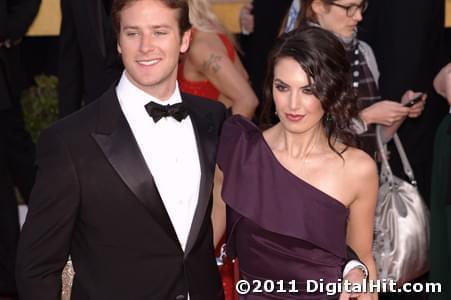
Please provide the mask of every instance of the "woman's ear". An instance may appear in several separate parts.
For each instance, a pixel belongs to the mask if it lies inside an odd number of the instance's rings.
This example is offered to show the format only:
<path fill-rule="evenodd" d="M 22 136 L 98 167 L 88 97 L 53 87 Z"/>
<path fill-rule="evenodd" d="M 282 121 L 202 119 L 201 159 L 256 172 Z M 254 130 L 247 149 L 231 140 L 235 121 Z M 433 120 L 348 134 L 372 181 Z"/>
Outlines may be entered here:
<path fill-rule="evenodd" d="M 312 3 L 311 8 L 312 6 L 312 11 L 314 15 L 320 15 L 325 13 L 326 11 L 325 5 L 323 1 L 321 0 L 314 0 Z"/>

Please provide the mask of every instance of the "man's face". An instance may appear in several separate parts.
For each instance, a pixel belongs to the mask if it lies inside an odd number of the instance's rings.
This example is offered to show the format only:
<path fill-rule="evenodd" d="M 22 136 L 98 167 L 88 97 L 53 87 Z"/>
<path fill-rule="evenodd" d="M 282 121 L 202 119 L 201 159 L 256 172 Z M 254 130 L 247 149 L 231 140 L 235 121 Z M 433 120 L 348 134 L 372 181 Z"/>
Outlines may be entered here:
<path fill-rule="evenodd" d="M 132 3 L 124 8 L 120 13 L 120 29 L 118 41 L 118 50 L 121 55 L 128 79 L 139 88 L 151 95 L 162 100 L 168 99 L 172 94 L 175 88 L 177 73 L 179 54 L 187 51 L 189 45 L 190 35 L 190 31 L 184 33 L 181 38 L 178 23 L 178 10 L 166 7 L 160 0 L 139 0 Z"/>

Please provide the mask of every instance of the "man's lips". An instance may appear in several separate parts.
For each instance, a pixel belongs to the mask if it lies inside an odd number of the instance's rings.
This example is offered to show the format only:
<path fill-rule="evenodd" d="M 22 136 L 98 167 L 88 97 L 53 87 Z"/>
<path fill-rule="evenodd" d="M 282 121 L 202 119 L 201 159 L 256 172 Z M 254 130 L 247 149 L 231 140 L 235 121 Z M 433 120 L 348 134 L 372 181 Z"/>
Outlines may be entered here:
<path fill-rule="evenodd" d="M 137 60 L 137 63 L 143 66 L 152 66 L 156 64 L 162 60 L 158 58 L 159 59 L 149 59 L 143 60 L 145 59 Z"/>

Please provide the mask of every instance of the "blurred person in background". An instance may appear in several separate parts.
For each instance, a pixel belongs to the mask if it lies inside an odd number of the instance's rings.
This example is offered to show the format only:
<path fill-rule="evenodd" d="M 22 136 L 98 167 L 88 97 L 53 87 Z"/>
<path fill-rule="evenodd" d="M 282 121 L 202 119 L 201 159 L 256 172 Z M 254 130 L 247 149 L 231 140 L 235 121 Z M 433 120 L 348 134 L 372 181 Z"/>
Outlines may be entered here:
<path fill-rule="evenodd" d="M 433 161 L 434 136 L 441 121 L 448 111 L 449 107 L 434 90 L 432 83 L 440 68 L 451 59 L 450 52 L 446 52 L 444 41 L 444 32 L 445 0 L 412 0 L 406 1 L 379 0 L 371 1 L 364 18 L 359 27 L 359 37 L 368 42 L 374 50 L 381 73 L 379 88 L 382 97 L 390 99 L 399 99 L 405 90 L 412 88 L 428 95 L 428 103 L 420 118 L 407 119 L 398 131 L 416 178 L 418 189 L 427 205 L 430 205 L 431 185 L 431 176 Z M 394 146 L 391 142 L 388 149 L 391 153 L 391 167 L 396 176 L 406 179 L 400 159 Z M 425 293 L 398 293 L 382 295 L 383 300 L 396 299 L 422 300 L 430 296 Z M 416 281 L 426 281 L 428 276 L 423 276 Z"/>
<path fill-rule="evenodd" d="M 256 96 L 253 91 L 248 82 L 248 76 L 234 48 L 234 42 L 230 34 L 212 11 L 211 5 L 209 0 L 189 0 L 190 16 L 190 21 L 193 25 L 192 34 L 192 39 L 189 51 L 182 56 L 178 72 L 178 81 L 180 88 L 183 92 L 222 102 L 225 106 L 230 108 L 233 114 L 240 114 L 248 118 L 252 118 L 258 103 Z"/>
<path fill-rule="evenodd" d="M 406 89 L 413 89 L 428 95 L 428 103 L 420 118 L 408 118 L 398 132 L 410 161 L 418 184 L 418 188 L 425 201 L 429 206 L 430 183 L 433 153 L 434 135 L 439 124 L 448 110 L 446 103 L 434 90 L 432 83 L 434 78 L 441 68 L 451 59 L 450 53 L 446 53 L 444 46 L 444 30 L 445 0 L 411 0 L 407 1 L 375 0 L 370 2 L 364 18 L 359 26 L 359 37 L 369 43 L 374 51 L 380 71 L 379 89 L 381 97 L 389 99 L 399 99 Z M 391 143 L 389 147 L 391 154 L 391 166 L 395 174 L 401 177 L 405 177 L 398 154 Z M 408 297 L 416 298 L 420 296 L 412 294 Z"/>
<path fill-rule="evenodd" d="M 17 292 L 14 277 L 14 270 L 17 244 L 19 233 L 19 227 L 17 201 L 14 188 L 17 187 L 23 199 L 27 202 L 34 182 L 35 172 L 34 160 L 35 156 L 35 147 L 25 127 L 20 99 L 20 95 L 24 85 L 20 55 L 20 44 L 26 32 L 37 14 L 41 0 L 0 0 L 0 299 L 13 299 Z"/>
<path fill-rule="evenodd" d="M 354 121 L 354 128 L 359 135 L 362 142 L 362 148 L 374 158 L 377 150 L 375 132 L 376 123 L 383 125 L 383 137 L 385 141 L 389 140 L 407 117 L 415 118 L 421 115 L 425 105 L 426 95 L 422 95 L 419 102 L 410 107 L 403 106 L 413 98 L 422 94 L 409 90 L 404 92 L 400 102 L 381 98 L 378 90 L 379 72 L 376 59 L 370 46 L 357 38 L 357 25 L 363 18 L 363 14 L 368 5 L 367 0 L 302 0 L 300 11 L 294 27 L 299 28 L 306 26 L 318 26 L 331 32 L 340 39 L 346 50 L 346 54 L 352 69 L 352 86 L 357 97 L 357 104 L 359 111 L 359 120 Z M 281 32 L 285 30 L 287 24 L 282 24 Z"/>
<path fill-rule="evenodd" d="M 264 98 L 263 89 L 264 79 L 266 75 L 267 67 L 267 57 L 279 33 L 279 28 L 293 1 L 294 0 L 253 0 L 244 5 L 241 10 L 240 17 L 241 34 L 239 36 L 239 42 L 243 52 L 243 63 L 249 75 L 252 86 L 260 102 L 260 106 L 256 115 L 260 115 L 262 104 Z"/>
<path fill-rule="evenodd" d="M 110 85 L 119 80 L 122 69 L 122 64 L 116 48 L 116 38 L 112 28 L 111 11 L 112 0 L 61 0 L 62 23 L 60 32 L 58 73 L 59 81 L 59 113 L 60 117 L 66 116 L 80 109 L 83 104 L 88 104 L 103 94 Z"/>
<path fill-rule="evenodd" d="M 451 299 L 451 63 L 448 63 L 437 75 L 434 80 L 434 87 L 438 94 L 445 98 L 450 108 L 449 112 L 443 119 L 438 129 L 435 137 L 434 152 L 434 161 L 432 170 L 430 203 L 431 205 L 431 246 L 430 253 L 431 267 L 428 281 L 441 283 L 443 292 L 430 294 L 428 300 L 446 300 Z"/>

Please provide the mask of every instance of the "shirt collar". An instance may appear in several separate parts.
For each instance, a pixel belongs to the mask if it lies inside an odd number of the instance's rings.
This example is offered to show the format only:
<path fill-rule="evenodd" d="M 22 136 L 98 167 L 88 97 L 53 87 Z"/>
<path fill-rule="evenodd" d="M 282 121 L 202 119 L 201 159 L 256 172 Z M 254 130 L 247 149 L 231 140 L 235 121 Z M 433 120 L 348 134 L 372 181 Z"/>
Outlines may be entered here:
<path fill-rule="evenodd" d="M 121 78 L 116 88 L 116 92 L 118 96 L 121 107 L 143 107 L 150 102 L 154 102 L 163 105 L 181 103 L 182 101 L 181 95 L 178 87 L 178 83 L 176 81 L 176 86 L 174 91 L 172 95 L 166 100 L 161 100 L 147 93 L 139 88 L 130 81 L 127 77 L 125 69 L 122 74 Z"/>

